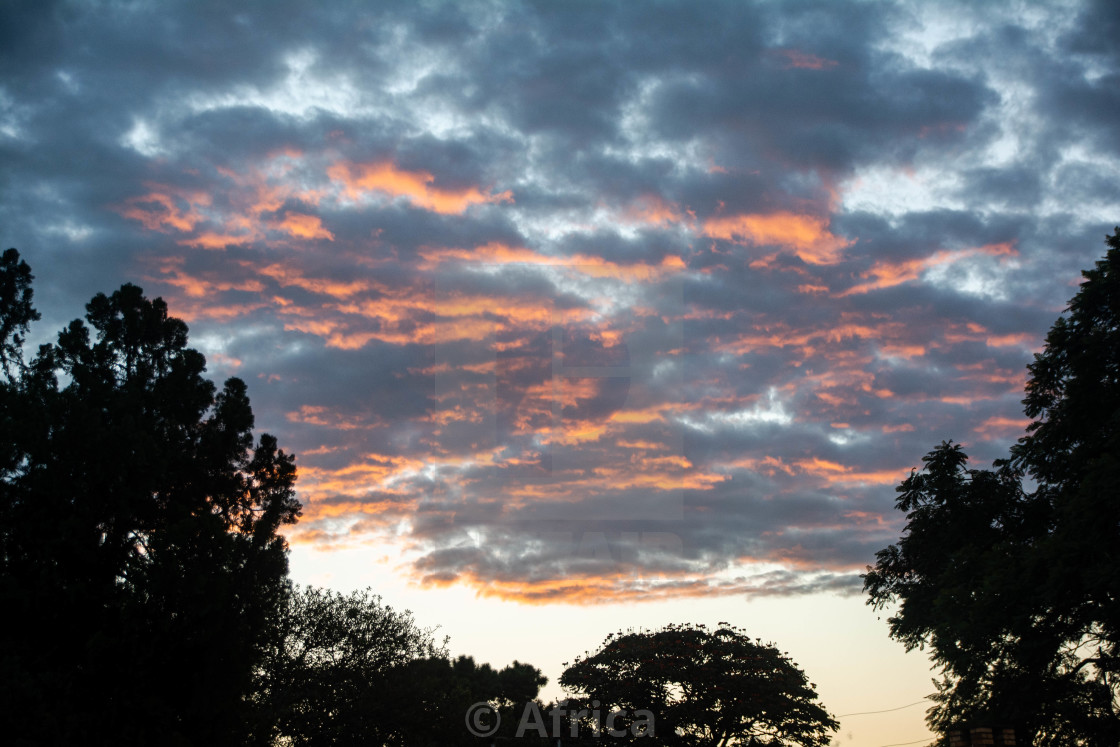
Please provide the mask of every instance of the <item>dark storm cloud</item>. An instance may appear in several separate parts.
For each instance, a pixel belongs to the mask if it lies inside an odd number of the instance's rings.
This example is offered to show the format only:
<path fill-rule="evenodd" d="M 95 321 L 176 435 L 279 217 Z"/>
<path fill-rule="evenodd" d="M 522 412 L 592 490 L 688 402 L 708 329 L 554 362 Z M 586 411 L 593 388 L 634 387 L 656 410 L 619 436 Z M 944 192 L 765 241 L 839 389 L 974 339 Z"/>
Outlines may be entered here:
<path fill-rule="evenodd" d="M 963 441 L 980 464 L 999 457 L 1021 432 L 1024 367 L 1118 217 L 1116 10 L 1107 2 L 1031 7 L 1021 15 L 996 6 L 818 2 L 512 3 L 476 2 L 310 8 L 302 3 L 10 3 L 0 33 L 0 227 L 33 265 L 45 329 L 60 327 L 93 293 L 135 280 L 187 321 L 215 376 L 247 379 L 259 423 L 300 456 L 301 496 L 308 508 L 293 541 L 388 541 L 407 548 L 415 577 L 431 584 L 463 583 L 521 601 L 614 599 L 715 593 L 781 594 L 852 590 L 873 552 L 896 537 L 892 487 L 942 438 Z"/>

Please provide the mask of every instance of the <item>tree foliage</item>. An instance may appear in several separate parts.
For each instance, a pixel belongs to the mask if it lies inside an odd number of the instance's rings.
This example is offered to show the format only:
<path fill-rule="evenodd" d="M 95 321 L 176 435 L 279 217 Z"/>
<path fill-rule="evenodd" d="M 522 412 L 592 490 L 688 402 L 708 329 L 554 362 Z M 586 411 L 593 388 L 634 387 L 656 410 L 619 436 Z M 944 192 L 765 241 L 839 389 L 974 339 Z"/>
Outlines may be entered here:
<path fill-rule="evenodd" d="M 376 745 L 401 743 L 402 717 L 411 705 L 402 703 L 403 711 L 394 707 L 406 671 L 413 662 L 443 655 L 445 648 L 435 642 L 431 631 L 418 627 L 408 611 L 398 612 L 367 590 L 345 594 L 315 587 L 296 588 L 280 611 L 276 634 L 260 669 L 255 690 L 263 728 L 258 737 L 265 745 L 279 739 L 287 745 L 333 745 L 347 743 Z"/>
<path fill-rule="evenodd" d="M 491 744 L 491 739 L 480 740 L 468 731 L 466 721 L 468 710 L 480 703 L 487 703 L 497 712 L 500 723 L 494 737 L 500 740 L 512 740 L 513 744 L 534 745 L 531 735 L 517 735 L 517 729 L 527 704 L 535 702 L 540 689 L 548 682 L 537 667 L 516 661 L 499 670 L 485 663 L 477 663 L 471 656 L 460 656 L 454 659 L 442 657 L 413 661 L 398 681 L 396 696 L 389 704 L 389 710 L 399 715 L 404 725 L 400 733 L 408 738 L 391 743 L 403 747 L 451 747 L 457 745 Z"/>
<path fill-rule="evenodd" d="M 420 747 L 478 743 L 466 730 L 464 715 L 473 703 L 490 702 L 503 713 L 506 728 L 511 723 L 510 716 L 522 704 L 533 699 L 547 680 L 532 666 L 516 662 L 499 671 L 465 656 L 448 659 L 445 640 L 437 641 L 432 630 L 418 627 L 409 611 L 396 611 L 368 590 L 345 594 L 315 587 L 296 588 L 281 611 L 276 635 L 259 671 L 255 697 L 257 712 L 256 743 L 311 747 L 346 744 Z"/>
<path fill-rule="evenodd" d="M 640 710 L 653 713 L 655 738 L 659 744 L 700 746 L 759 745 L 799 745 L 821 747 L 829 743 L 828 733 L 839 725 L 817 701 L 816 687 L 794 663 L 771 644 L 756 643 L 736 628 L 722 624 L 712 632 L 700 625 L 671 625 L 659 630 L 611 634 L 597 653 L 577 659 L 562 675 L 559 683 L 604 717 L 615 709 L 627 713 L 613 722 L 618 731 L 628 730 Z"/>
<path fill-rule="evenodd" d="M 273 620 L 288 588 L 286 543 L 277 530 L 297 519 L 301 508 L 294 495 L 295 463 L 267 433 L 253 440 L 254 419 L 243 381 L 230 378 L 220 390 L 203 377 L 205 358 L 187 345 L 187 326 L 132 284 L 109 295 L 99 294 L 86 306 L 86 321 L 74 320 L 27 363 L 22 354 L 29 323 L 39 318 L 31 304 L 31 269 L 10 249 L 0 264 L 0 325 L 4 378 L 0 385 L 0 604 L 7 621 L 0 634 L 0 728 L 9 744 L 238 744 L 245 736 L 253 674 L 273 636 Z"/>
<path fill-rule="evenodd" d="M 15 249 L 7 249 L 0 259 L 0 365 L 8 382 L 23 368 L 22 348 L 31 322 L 38 321 L 41 315 L 32 306 L 33 291 L 31 286 L 33 278 L 30 268 Z"/>
<path fill-rule="evenodd" d="M 880 551 L 864 578 L 869 605 L 895 608 L 889 620 L 891 635 L 911 649 L 928 645 L 944 676 L 927 721 L 940 732 L 957 722 L 982 720 L 1014 725 L 1024 743 L 1051 746 L 1120 744 L 1120 573 L 1115 550 L 1120 546 L 1120 316 L 1120 229 L 1106 240 L 1108 252 L 1085 277 L 1067 312 L 1050 329 L 1044 350 L 1030 363 L 1024 410 L 1033 421 L 1009 455 L 992 470 L 969 469 L 962 447 L 946 442 L 925 457 L 925 467 L 901 484 L 897 507 L 906 513 L 907 525 L 899 542 Z M 1033 492 L 1022 489 L 1024 475 L 1036 483 Z"/>

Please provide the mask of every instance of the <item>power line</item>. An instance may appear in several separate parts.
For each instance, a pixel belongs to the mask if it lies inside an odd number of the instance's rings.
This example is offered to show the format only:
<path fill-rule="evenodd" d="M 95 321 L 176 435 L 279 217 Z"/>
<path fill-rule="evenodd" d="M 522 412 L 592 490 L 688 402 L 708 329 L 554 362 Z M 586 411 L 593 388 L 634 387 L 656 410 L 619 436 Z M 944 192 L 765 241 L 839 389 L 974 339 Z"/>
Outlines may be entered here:
<path fill-rule="evenodd" d="M 911 742 L 901 743 L 895 743 L 887 745 L 883 745 L 882 747 L 903 747 L 906 745 L 912 745 L 932 741 L 930 740 L 936 737 L 929 737 L 929 738 L 917 740 Z"/>
<path fill-rule="evenodd" d="M 853 716 L 876 714 L 896 711 L 922 704 L 927 702 L 927 700 L 923 700 L 895 708 L 875 711 L 851 713 L 838 716 L 837 718 L 843 718 Z"/>

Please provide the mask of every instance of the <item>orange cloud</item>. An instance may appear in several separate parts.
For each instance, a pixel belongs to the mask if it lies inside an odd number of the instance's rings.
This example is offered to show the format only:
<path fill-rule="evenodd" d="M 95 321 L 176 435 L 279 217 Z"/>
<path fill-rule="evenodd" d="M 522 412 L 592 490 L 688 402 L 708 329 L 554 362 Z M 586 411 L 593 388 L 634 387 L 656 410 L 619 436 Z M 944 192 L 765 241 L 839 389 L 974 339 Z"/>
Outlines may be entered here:
<path fill-rule="evenodd" d="M 287 211 L 285 217 L 277 226 L 281 230 L 296 238 L 311 239 L 321 239 L 334 240 L 334 235 L 323 227 L 320 217 Z"/>
<path fill-rule="evenodd" d="M 417 293 L 413 288 L 374 286 L 380 297 L 349 300 L 311 311 L 299 308 L 289 309 L 285 312 L 295 316 L 312 316 L 315 322 L 331 312 L 336 312 L 327 328 L 312 329 L 301 321 L 291 323 L 305 331 L 330 337 L 329 344 L 350 348 L 375 339 L 394 344 L 435 343 L 463 340 L 485 341 L 496 347 L 495 335 L 525 330 L 542 330 L 554 322 L 554 309 L 537 298 L 512 296 L 499 298 L 481 294 L 448 293 L 436 295 Z M 566 312 L 566 318 L 574 322 L 593 313 L 588 308 Z M 316 285 L 295 276 L 285 281 L 315 289 Z M 337 297 L 350 289 L 344 285 L 333 290 Z"/>
<path fill-rule="evenodd" d="M 573 423 L 565 423 L 558 433 L 545 441 L 545 443 L 552 443 L 569 446 L 587 442 L 596 442 L 609 432 L 608 424 L 578 421 Z"/>
<path fill-rule="evenodd" d="M 629 205 L 623 212 L 623 218 L 630 222 L 658 225 L 681 222 L 684 216 L 677 206 L 667 202 L 658 196 L 653 194 L 643 196 Z"/>
<path fill-rule="evenodd" d="M 380 161 L 368 163 L 352 163 L 340 161 L 327 168 L 327 174 L 331 180 L 341 185 L 345 195 L 356 202 L 372 192 L 380 193 L 392 197 L 403 197 L 419 207 L 443 214 L 462 214 L 470 205 L 513 201 L 511 192 L 507 191 L 497 194 L 487 193 L 474 186 L 456 189 L 446 189 L 434 186 L 435 177 L 428 172 L 402 170 L 390 161 Z"/>
<path fill-rule="evenodd" d="M 897 344 L 883 344 L 879 346 L 879 352 L 884 356 L 892 358 L 900 358 L 909 359 L 926 355 L 926 349 L 923 345 L 904 343 Z"/>
<path fill-rule="evenodd" d="M 388 495 L 407 496 L 407 490 L 393 483 L 413 475 L 425 467 L 427 462 L 404 456 L 367 453 L 359 456 L 346 466 L 329 468 L 313 464 L 300 464 L 300 498 L 306 498 L 304 515 L 307 522 L 325 516 L 335 517 L 366 514 L 377 514 L 389 508 L 369 499 L 370 492 L 376 492 Z M 335 423 L 332 413 L 327 421 Z M 340 497 L 350 498 L 358 500 L 340 500 Z M 396 508 L 401 508 L 402 503 L 396 503 Z"/>
<path fill-rule="evenodd" d="M 783 461 L 780 457 L 767 456 L 760 459 L 750 458 L 742 458 L 723 465 L 728 468 L 743 469 L 773 477 L 780 473 L 792 476 L 794 472 L 794 468 Z"/>
<path fill-rule="evenodd" d="M 877 262 L 860 276 L 868 281 L 848 289 L 839 295 L 844 296 L 866 293 L 873 290 L 891 287 L 917 279 L 925 271 L 935 266 L 952 263 L 964 258 L 981 254 L 991 256 L 1005 256 L 1017 254 L 1012 243 L 1004 242 L 980 247 L 960 250 L 940 250 L 927 257 L 897 261 L 885 260 Z"/>
<path fill-rule="evenodd" d="M 968 372 L 966 376 L 962 377 L 970 380 L 991 383 L 1010 384 L 1009 391 L 1020 391 L 1024 389 L 1027 379 L 1027 369 L 1000 369 L 991 358 L 970 364 L 956 364 L 957 371 Z"/>
<path fill-rule="evenodd" d="M 364 430 L 379 427 L 384 424 L 376 416 L 367 416 L 341 412 L 322 406 L 303 405 L 296 411 L 288 412 L 285 417 L 288 421 L 319 426 L 340 430 Z"/>
<path fill-rule="evenodd" d="M 125 217 L 139 221 L 146 229 L 163 231 L 174 230 L 187 235 L 202 228 L 199 234 L 179 239 L 180 245 L 209 249 L 220 249 L 230 245 L 277 240 L 266 234 L 266 228 L 296 239 L 334 239 L 333 234 L 323 226 L 320 218 L 290 209 L 279 219 L 267 215 L 284 207 L 286 202 L 293 199 L 317 205 L 325 194 L 323 190 L 303 188 L 303 178 L 294 178 L 290 173 L 304 161 L 301 152 L 288 150 L 271 154 L 259 164 L 242 169 L 218 167 L 217 171 L 223 178 L 216 185 L 222 199 L 217 200 L 221 208 L 216 207 L 210 194 L 148 183 L 149 193 L 128 199 L 118 211 Z M 199 208 L 207 208 L 205 215 Z"/>
<path fill-rule="evenodd" d="M 603 569 L 575 576 L 569 567 L 567 575 L 550 578 L 535 578 L 529 581 L 482 576 L 472 569 L 457 570 L 453 572 L 420 574 L 415 579 L 418 586 L 442 588 L 460 584 L 476 589 L 477 595 L 532 605 L 554 604 L 589 605 L 663 601 L 671 599 L 706 598 L 717 596 L 752 596 L 789 593 L 790 589 L 769 583 L 765 577 L 739 576 L 733 579 L 712 578 L 710 570 L 668 569 L 644 576 L 633 563 L 611 557 L 603 561 L 613 560 L 618 570 L 613 572 Z M 807 563 L 795 553 L 805 551 L 799 547 L 787 556 L 770 558 L 810 572 L 822 572 L 821 563 Z"/>
<path fill-rule="evenodd" d="M 158 268 L 160 275 L 147 277 L 149 279 L 181 289 L 186 296 L 192 298 L 202 298 L 211 297 L 220 292 L 235 291 L 244 291 L 258 293 L 265 291 L 265 285 L 256 279 L 236 280 L 223 279 L 219 280 L 187 274 L 181 269 L 184 262 L 182 257 L 165 257 L 160 260 Z"/>
<path fill-rule="evenodd" d="M 896 484 L 906 477 L 906 470 L 894 469 L 871 471 L 858 471 L 851 467 L 819 458 L 813 458 L 806 460 L 799 460 L 794 463 L 803 473 L 825 479 L 829 484 Z"/>
<path fill-rule="evenodd" d="M 794 49 L 778 49 L 774 52 L 786 59 L 785 69 L 791 68 L 820 70 L 829 69 L 835 67 L 839 64 L 837 61 L 820 57 Z"/>
<path fill-rule="evenodd" d="M 826 293 L 829 291 L 828 287 L 823 285 L 808 284 L 797 285 L 796 291 L 799 293 L 813 295 Z"/>
<path fill-rule="evenodd" d="M 818 265 L 833 264 L 840 261 L 840 251 L 854 242 L 834 235 L 829 230 L 829 219 L 784 211 L 765 214 L 745 214 L 715 217 L 706 220 L 703 225 L 704 234 L 712 238 L 759 246 L 778 246 L 792 251 L 806 263 Z M 771 255 L 759 261 L 764 264 L 777 255 Z"/>
<path fill-rule="evenodd" d="M 492 242 L 471 249 L 451 247 L 427 247 L 420 250 L 420 255 L 424 261 L 418 268 L 422 270 L 431 269 L 444 262 L 453 261 L 495 264 L 518 264 L 561 265 L 569 260 L 565 257 L 555 257 L 542 254 L 524 247 L 512 246 L 496 242 Z"/>
<path fill-rule="evenodd" d="M 1039 345 L 1042 341 L 1039 335 L 1028 333 L 1013 333 L 1005 335 L 989 335 L 984 342 L 990 347 L 996 347 L 1019 346 L 1023 347 Z"/>
<path fill-rule="evenodd" d="M 297 287 L 315 293 L 341 299 L 348 298 L 360 292 L 368 290 L 373 286 L 371 282 L 363 280 L 338 281 L 305 277 L 300 270 L 285 264 L 276 263 L 256 269 L 259 274 L 273 279 L 283 287 Z"/>
<path fill-rule="evenodd" d="M 140 222 L 146 229 L 164 232 L 173 229 L 180 232 L 191 232 L 196 225 L 205 219 L 199 208 L 211 206 L 212 198 L 207 192 L 181 189 L 171 186 L 148 182 L 143 185 L 150 190 L 146 194 L 126 199 L 123 205 L 114 207 L 115 211 L 126 218 Z"/>
<path fill-rule="evenodd" d="M 755 325 L 752 332 L 742 334 L 735 338 L 715 345 L 717 351 L 744 354 L 767 348 L 799 348 L 806 357 L 818 352 L 820 348 L 845 343 L 851 340 L 871 340 L 890 341 L 905 336 L 907 332 L 905 325 L 895 322 L 882 322 L 875 319 L 863 319 L 856 315 L 843 313 L 835 326 L 818 328 L 794 328 L 784 322 Z"/>
<path fill-rule="evenodd" d="M 333 241 L 335 237 L 318 216 L 284 207 L 293 200 L 317 206 L 327 199 L 358 201 L 373 193 L 406 200 L 422 208 L 444 214 L 460 214 L 473 204 L 512 202 L 511 191 L 495 194 L 475 186 L 452 188 L 437 187 L 435 176 L 427 172 L 402 170 L 389 161 L 362 164 L 339 161 L 323 170 L 318 160 L 290 149 L 274 152 L 257 164 L 243 168 L 217 167 L 222 200 L 208 193 L 149 183 L 145 194 L 130 198 L 114 209 L 124 217 L 137 221 L 149 230 L 191 234 L 179 240 L 180 245 L 216 250 L 231 245 L 260 241 L 272 244 L 288 239 Z M 654 205 L 650 216 L 661 215 L 666 208 Z M 214 208 L 215 200 L 222 208 Z"/>
<path fill-rule="evenodd" d="M 984 439 L 989 440 L 1023 434 L 1031 421 L 1026 418 L 1012 418 L 1001 416 L 994 416 L 987 419 L 972 430 Z"/>
<path fill-rule="evenodd" d="M 685 262 L 677 255 L 667 255 L 657 264 L 636 263 L 628 264 L 619 264 L 598 256 L 581 254 L 556 256 L 544 254 L 527 248 L 493 242 L 470 249 L 454 247 L 426 248 L 419 252 L 424 261 L 418 268 L 424 270 L 431 269 L 445 262 L 474 262 L 486 264 L 525 264 L 570 269 L 590 277 L 602 278 L 607 277 L 628 281 L 647 281 L 654 280 L 685 268 Z"/>
<path fill-rule="evenodd" d="M 180 239 L 177 243 L 184 246 L 192 246 L 204 249 L 223 249 L 229 246 L 248 243 L 257 239 L 260 235 L 255 231 L 242 234 L 234 234 L 206 231 L 192 238 Z"/>
<path fill-rule="evenodd" d="M 641 440 L 629 441 L 621 439 L 616 442 L 619 447 L 631 449 L 652 450 L 658 451 L 668 449 L 667 445 L 663 443 Z"/>
<path fill-rule="evenodd" d="M 964 342 L 983 342 L 989 347 L 1035 347 L 1041 345 L 1042 341 L 1038 335 L 1027 333 L 993 334 L 983 325 L 974 322 L 970 322 L 963 325 L 953 325 L 943 336 L 944 341 L 949 344 L 954 344 Z"/>
<path fill-rule="evenodd" d="M 745 458 L 724 465 L 730 468 L 743 469 L 773 477 L 780 473 L 792 477 L 807 475 L 821 479 L 830 484 L 892 484 L 900 482 L 907 475 L 905 470 L 894 469 L 871 471 L 859 471 L 849 466 L 816 457 L 786 462 L 779 457 L 767 456 L 761 459 Z"/>
<path fill-rule="evenodd" d="M 192 298 L 184 296 L 176 301 L 174 308 L 175 316 L 189 322 L 204 319 L 227 322 L 233 319 L 246 316 L 256 311 L 266 308 L 267 304 L 261 302 L 224 304 L 216 303 L 210 297 Z"/>
<path fill-rule="evenodd" d="M 623 468 L 601 467 L 593 468 L 591 477 L 581 478 L 574 473 L 560 474 L 565 478 L 562 482 L 550 483 L 537 482 L 520 485 L 508 484 L 504 487 L 503 498 L 517 497 L 529 500 L 540 500 L 563 504 L 586 499 L 600 491 L 606 492 L 639 489 L 654 491 L 693 490 L 697 491 L 710 490 L 715 485 L 729 479 L 727 475 L 681 470 L 660 470 L 645 472 L 629 465 Z M 553 475 L 558 475 L 554 468 Z"/>
<path fill-rule="evenodd" d="M 620 423 L 641 424 L 655 422 L 660 422 L 665 420 L 665 412 L 672 409 L 671 405 L 667 403 L 665 405 L 653 406 L 642 409 L 638 409 L 620 410 L 615 412 L 610 416 L 610 420 Z"/>

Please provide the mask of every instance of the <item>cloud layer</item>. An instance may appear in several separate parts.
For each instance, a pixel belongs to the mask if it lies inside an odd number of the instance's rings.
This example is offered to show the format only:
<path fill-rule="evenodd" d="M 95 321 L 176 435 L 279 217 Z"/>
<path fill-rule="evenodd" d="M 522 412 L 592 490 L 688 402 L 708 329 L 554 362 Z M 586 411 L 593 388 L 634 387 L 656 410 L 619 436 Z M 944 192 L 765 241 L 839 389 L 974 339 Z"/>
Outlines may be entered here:
<path fill-rule="evenodd" d="M 0 39 L 0 227 L 36 270 L 39 305 L 56 329 L 94 293 L 134 280 L 187 321 L 215 376 L 245 377 L 261 424 L 298 455 L 305 517 L 290 539 L 324 548 L 375 541 L 400 552 L 401 572 L 423 585 L 467 584 L 484 594 L 531 602 L 584 602 L 714 594 L 787 594 L 859 588 L 858 573 L 898 532 L 893 488 L 942 438 L 961 440 L 980 463 L 1001 456 L 1026 425 L 1019 405 L 1027 363 L 1120 216 L 1120 61 L 1113 41 L 1120 19 L 1110 3 L 1063 2 L 1012 9 L 921 3 L 394 3 L 315 10 L 296 2 L 106 4 L 18 3 Z"/>

